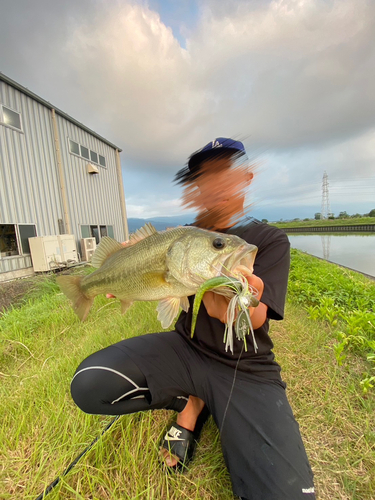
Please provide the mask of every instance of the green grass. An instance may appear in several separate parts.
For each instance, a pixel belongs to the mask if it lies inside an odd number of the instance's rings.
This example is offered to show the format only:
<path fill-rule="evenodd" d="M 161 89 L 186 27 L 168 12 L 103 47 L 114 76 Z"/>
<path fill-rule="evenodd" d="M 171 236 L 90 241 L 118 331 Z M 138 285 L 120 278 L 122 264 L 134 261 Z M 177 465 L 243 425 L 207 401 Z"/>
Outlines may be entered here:
<path fill-rule="evenodd" d="M 154 303 L 137 303 L 122 317 L 118 301 L 97 297 L 87 322 L 81 323 L 76 317 L 68 301 L 60 292 L 52 276 L 41 281 L 19 306 L 0 316 L 0 370 L 1 374 L 0 499 L 35 499 L 101 431 L 112 418 L 84 414 L 74 405 L 69 392 L 70 380 L 78 364 L 91 353 L 122 339 L 159 330 Z M 291 296 L 287 308 L 286 320 L 271 324 L 276 356 L 283 368 L 283 375 L 288 384 L 288 395 L 300 426 L 315 475 L 319 498 L 330 500 L 372 500 L 375 496 L 375 435 L 374 422 L 375 404 L 373 393 L 364 394 L 360 385 L 363 372 L 368 369 L 368 363 L 355 352 L 349 351 L 345 363 L 338 367 L 333 348 L 337 342 L 332 324 L 321 318 L 311 319 L 302 305 Z M 141 499 L 182 499 L 233 500 L 230 480 L 224 464 L 217 430 L 211 419 L 205 428 L 190 472 L 182 476 L 167 475 L 162 470 L 158 456 L 158 444 L 167 424 L 175 414 L 165 411 L 155 411 L 121 417 L 110 430 L 46 498 L 51 499 Z"/>
<path fill-rule="evenodd" d="M 359 218 L 337 219 L 326 219 L 320 220 L 310 219 L 306 221 L 301 220 L 297 221 L 286 221 L 282 222 L 270 223 L 270 225 L 275 226 L 281 228 L 306 227 L 327 226 L 343 226 L 352 225 L 371 224 L 375 224 L 375 217 L 361 217 Z"/>
<path fill-rule="evenodd" d="M 313 321 L 302 313 L 300 306 L 288 302 L 286 319 L 281 324 L 274 324 L 272 331 L 277 357 L 283 368 L 282 375 L 288 386 L 288 396 L 299 424 L 306 448 L 315 476 L 315 481 L 319 499 L 330 500 L 372 500 L 375 496 L 375 433 L 374 424 L 375 402 L 374 397 L 362 393 L 358 385 L 365 363 L 359 358 L 350 353 L 345 366 L 339 367 L 336 362 L 333 349 L 335 341 L 331 338 L 331 329 L 324 322 Z"/>
<path fill-rule="evenodd" d="M 360 383 L 365 392 L 374 388 L 375 384 L 375 282 L 355 272 L 318 259 L 293 249 L 288 292 L 290 299 L 302 305 L 307 311 L 311 319 L 322 320 L 329 324 L 332 328 L 332 335 L 337 341 L 334 347 L 335 356 L 339 366 L 344 363 L 349 352 L 353 352 L 361 356 L 368 361 L 368 369 L 363 375 Z"/>

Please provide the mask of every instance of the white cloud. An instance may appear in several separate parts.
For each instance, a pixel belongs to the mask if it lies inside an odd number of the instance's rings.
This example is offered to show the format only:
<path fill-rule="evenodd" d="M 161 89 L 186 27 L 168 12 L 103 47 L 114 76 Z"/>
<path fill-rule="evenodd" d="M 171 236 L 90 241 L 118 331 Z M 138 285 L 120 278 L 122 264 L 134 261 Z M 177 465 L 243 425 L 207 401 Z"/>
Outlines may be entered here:
<path fill-rule="evenodd" d="M 156 161 L 158 169 L 167 169 L 216 135 L 250 135 L 253 144 L 274 148 L 324 144 L 365 130 L 374 124 L 375 96 L 372 90 L 375 80 L 375 48 L 372 42 L 375 29 L 375 4 L 364 0 L 308 1 L 280 0 L 268 3 L 240 2 L 230 15 L 207 4 L 198 27 L 187 42 L 187 49 L 182 49 L 170 29 L 163 24 L 158 14 L 143 5 L 124 3 L 102 12 L 93 23 L 78 26 L 67 47 L 73 78 L 84 91 L 84 106 L 86 114 L 95 110 L 97 124 L 124 146 L 128 156 L 146 161 Z"/>
<path fill-rule="evenodd" d="M 253 141 L 272 147 L 286 147 L 324 142 L 363 130 L 374 123 L 375 95 L 371 90 L 375 79 L 375 51 L 373 34 L 375 30 L 375 3 L 362 1 L 342 0 L 333 2 L 291 1 L 285 0 L 258 5 L 254 10 L 251 2 L 244 3 L 230 16 L 214 17 L 214 10 L 206 12 L 200 31 L 188 46 L 192 59 L 200 59 L 199 69 L 210 81 L 209 87 L 216 106 L 213 121 L 219 124 L 229 123 L 243 133 L 251 134 Z"/>
<path fill-rule="evenodd" d="M 127 212 L 129 217 L 148 218 L 159 216 L 178 215 L 184 213 L 183 209 L 181 207 L 181 203 L 179 198 L 175 199 L 169 199 L 160 201 L 160 197 L 154 197 L 150 196 L 141 204 L 134 204 L 133 199 L 129 199 L 127 206 Z"/>
<path fill-rule="evenodd" d="M 58 4 L 44 0 L 35 0 L 30 8 L 13 2 L 0 21 L 0 52 L 4 72 L 123 148 L 122 158 L 127 201 L 134 213 L 177 210 L 175 205 L 160 206 L 154 192 L 156 175 L 159 179 L 158 184 L 170 187 L 173 174 L 182 166 L 189 154 L 217 136 L 233 136 L 244 140 L 250 152 L 264 150 L 265 165 L 259 170 L 251 196 L 266 203 L 306 203 L 319 193 L 323 171 L 328 170 L 330 179 L 343 174 L 351 179 L 373 175 L 373 146 L 375 123 L 375 2 L 363 0 L 228 0 L 224 3 L 211 0 L 202 1 L 200 16 L 194 28 L 183 27 L 188 36 L 185 49 L 180 46 L 172 31 L 146 3 L 123 0 L 116 2 L 83 0 L 79 3 L 69 0 Z M 128 189 L 129 173 L 140 179 L 134 193 Z M 176 198 L 176 190 L 162 196 L 170 203 Z"/>
<path fill-rule="evenodd" d="M 71 55 L 71 70 L 75 79 L 85 90 L 85 107 L 92 105 L 108 132 L 115 135 L 117 142 L 121 142 L 130 157 L 148 161 L 170 163 L 181 146 L 184 128 L 197 112 L 196 105 L 200 102 L 199 93 L 189 89 L 191 79 L 189 54 L 182 48 L 173 36 L 172 31 L 162 23 L 158 14 L 141 5 L 126 4 L 110 10 L 97 19 L 95 26 L 82 26 L 78 29 L 69 44 L 68 50 Z M 93 67 L 97 69 L 95 77 L 87 81 L 87 75 L 92 74 Z M 175 158 L 181 161 L 181 156 Z"/>
<path fill-rule="evenodd" d="M 250 195 L 254 201 L 256 206 L 294 206 L 299 207 L 315 205 L 318 212 L 321 203 L 322 193 L 322 182 L 324 170 L 328 175 L 330 200 L 332 204 L 341 203 L 345 206 L 357 201 L 363 208 L 363 212 L 369 211 L 375 203 L 375 150 L 373 146 L 375 142 L 375 128 L 359 136 L 340 142 L 316 149 L 304 148 L 264 155 L 264 163 L 255 177 Z"/>

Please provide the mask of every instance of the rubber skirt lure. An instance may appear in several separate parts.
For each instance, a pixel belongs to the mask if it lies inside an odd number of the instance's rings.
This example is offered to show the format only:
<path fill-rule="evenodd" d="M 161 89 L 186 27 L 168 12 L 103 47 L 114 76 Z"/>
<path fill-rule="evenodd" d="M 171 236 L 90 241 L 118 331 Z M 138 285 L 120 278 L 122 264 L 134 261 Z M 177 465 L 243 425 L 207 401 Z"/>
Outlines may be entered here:
<path fill-rule="evenodd" d="M 243 275 L 237 277 L 219 276 L 206 281 L 201 285 L 196 293 L 194 301 L 193 308 L 191 331 L 191 339 L 194 333 L 199 309 L 204 295 L 207 291 L 214 290 L 215 292 L 230 298 L 227 311 L 227 321 L 225 329 L 223 342 L 225 343 L 226 352 L 230 349 L 233 355 L 234 331 L 238 340 L 243 340 L 245 351 L 247 351 L 246 335 L 251 332 L 255 353 L 258 349 L 249 312 L 249 307 L 255 307 L 260 304 L 256 296 L 259 291 L 249 286 L 247 279 Z"/>

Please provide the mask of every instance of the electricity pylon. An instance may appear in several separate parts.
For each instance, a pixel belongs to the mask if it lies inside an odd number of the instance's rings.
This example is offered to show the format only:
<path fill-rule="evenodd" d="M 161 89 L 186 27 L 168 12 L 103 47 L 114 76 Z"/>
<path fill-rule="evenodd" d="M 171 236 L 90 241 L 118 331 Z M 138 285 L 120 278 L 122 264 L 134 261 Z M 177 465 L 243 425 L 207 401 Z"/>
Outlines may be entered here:
<path fill-rule="evenodd" d="M 322 184 L 322 196 L 321 215 L 321 219 L 327 219 L 330 214 L 329 194 L 328 187 L 328 176 L 325 170 L 324 172 Z"/>

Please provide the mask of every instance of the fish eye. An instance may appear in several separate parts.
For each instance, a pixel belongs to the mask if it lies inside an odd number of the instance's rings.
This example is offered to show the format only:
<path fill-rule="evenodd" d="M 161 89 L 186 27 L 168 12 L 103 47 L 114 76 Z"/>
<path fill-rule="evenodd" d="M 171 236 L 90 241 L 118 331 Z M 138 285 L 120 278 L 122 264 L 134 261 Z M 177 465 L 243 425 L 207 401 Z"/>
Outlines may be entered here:
<path fill-rule="evenodd" d="M 213 240 L 213 246 L 214 248 L 220 250 L 218 249 L 223 249 L 226 245 L 226 243 L 224 239 L 220 237 L 218 237 Z"/>

